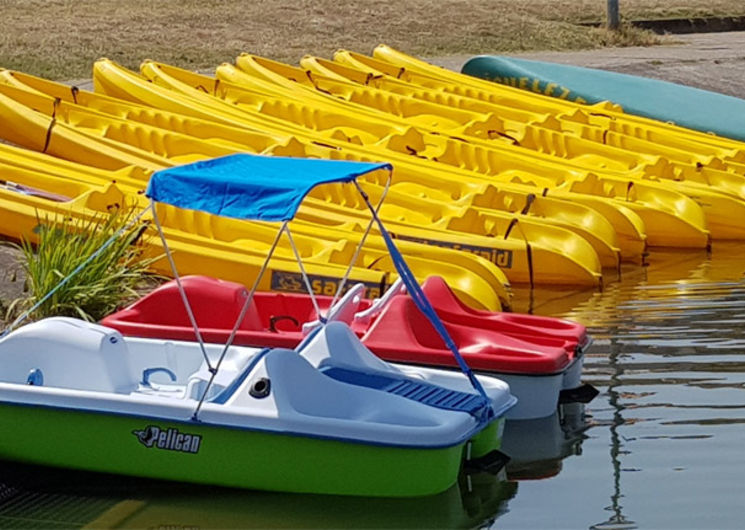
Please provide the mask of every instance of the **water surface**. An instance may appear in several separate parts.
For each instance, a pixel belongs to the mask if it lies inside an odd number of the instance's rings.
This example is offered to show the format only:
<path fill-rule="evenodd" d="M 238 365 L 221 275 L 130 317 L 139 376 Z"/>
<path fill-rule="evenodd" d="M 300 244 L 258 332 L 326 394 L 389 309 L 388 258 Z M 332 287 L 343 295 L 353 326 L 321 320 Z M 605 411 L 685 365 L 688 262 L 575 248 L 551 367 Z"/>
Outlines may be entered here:
<path fill-rule="evenodd" d="M 561 461 L 561 471 L 546 479 L 520 481 L 515 496 L 493 528 L 742 528 L 745 524 L 742 503 L 745 498 L 745 457 L 743 453 L 745 411 L 745 250 L 741 245 L 719 245 L 709 254 L 651 252 L 649 267 L 624 270 L 620 278 L 607 282 L 603 293 L 573 293 L 569 306 L 561 307 L 563 298 L 536 292 L 535 312 L 573 318 L 589 326 L 596 340 L 586 360 L 584 378 L 602 392 L 586 409 L 588 426 L 574 454 Z M 587 296 L 575 305 L 576 296 Z"/>

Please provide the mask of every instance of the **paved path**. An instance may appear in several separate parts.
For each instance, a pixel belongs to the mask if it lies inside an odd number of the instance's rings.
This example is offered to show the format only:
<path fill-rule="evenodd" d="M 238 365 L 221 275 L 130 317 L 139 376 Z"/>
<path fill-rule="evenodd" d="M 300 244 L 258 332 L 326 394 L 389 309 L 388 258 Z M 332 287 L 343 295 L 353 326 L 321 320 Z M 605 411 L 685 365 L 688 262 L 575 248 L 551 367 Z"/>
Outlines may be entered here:
<path fill-rule="evenodd" d="M 745 97 L 745 32 L 728 32 L 679 35 L 669 37 L 671 44 L 651 47 L 610 48 L 571 52 L 538 52 L 511 54 L 516 57 L 598 68 L 659 79 L 719 92 L 738 97 Z M 433 63 L 458 71 L 471 56 L 461 55 L 429 59 Z"/>

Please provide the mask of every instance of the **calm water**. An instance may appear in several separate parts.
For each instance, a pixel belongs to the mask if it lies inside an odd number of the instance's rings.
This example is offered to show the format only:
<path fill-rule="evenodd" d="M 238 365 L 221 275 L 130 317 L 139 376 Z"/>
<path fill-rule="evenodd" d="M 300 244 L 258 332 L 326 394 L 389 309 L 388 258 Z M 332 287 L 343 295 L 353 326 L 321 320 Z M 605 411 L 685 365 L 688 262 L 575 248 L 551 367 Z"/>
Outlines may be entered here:
<path fill-rule="evenodd" d="M 647 267 L 625 267 L 620 278 L 608 276 L 603 293 L 517 293 L 516 310 L 573 318 L 589 326 L 595 340 L 585 363 L 585 378 L 602 392 L 584 411 L 571 407 L 544 421 L 508 423 L 504 450 L 514 457 L 507 470 L 497 477 L 484 474 L 462 479 L 456 487 L 436 497 L 405 500 L 343 498 L 246 492 L 32 468 L 0 463 L 0 527 L 76 528 L 96 521 L 96 526 L 165 529 L 251 527 L 385 528 L 390 527 L 593 528 L 745 528 L 745 320 L 745 248 L 718 244 L 711 255 L 652 252 Z"/>

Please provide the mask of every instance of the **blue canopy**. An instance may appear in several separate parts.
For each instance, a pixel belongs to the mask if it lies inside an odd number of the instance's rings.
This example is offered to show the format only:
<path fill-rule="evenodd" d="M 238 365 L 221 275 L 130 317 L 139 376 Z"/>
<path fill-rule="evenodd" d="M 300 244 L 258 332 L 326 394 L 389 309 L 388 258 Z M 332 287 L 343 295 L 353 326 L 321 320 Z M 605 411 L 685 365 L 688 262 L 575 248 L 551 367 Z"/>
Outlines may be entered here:
<path fill-rule="evenodd" d="M 381 169 L 392 169 L 391 164 L 263 156 L 246 154 L 236 154 L 157 171 L 151 176 L 146 194 L 153 200 L 188 209 L 193 209 L 234 218 L 268 221 L 283 221 L 292 219 L 305 196 L 318 184 L 337 182 L 351 182 L 359 176 Z"/>

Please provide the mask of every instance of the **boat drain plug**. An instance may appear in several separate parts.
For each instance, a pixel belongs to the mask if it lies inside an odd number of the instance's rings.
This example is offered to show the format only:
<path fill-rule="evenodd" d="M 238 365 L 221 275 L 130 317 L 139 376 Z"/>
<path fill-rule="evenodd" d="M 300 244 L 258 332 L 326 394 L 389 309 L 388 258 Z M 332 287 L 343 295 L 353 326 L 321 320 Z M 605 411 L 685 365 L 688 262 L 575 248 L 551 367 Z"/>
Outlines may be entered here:
<path fill-rule="evenodd" d="M 267 397 L 270 393 L 271 388 L 271 384 L 270 379 L 266 378 L 260 378 L 253 383 L 248 393 L 253 397 L 258 399 Z"/>

